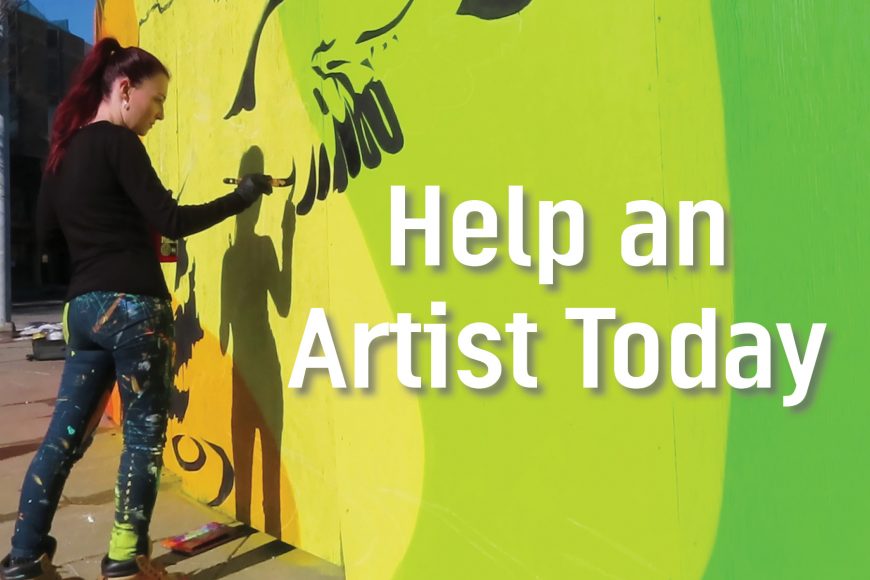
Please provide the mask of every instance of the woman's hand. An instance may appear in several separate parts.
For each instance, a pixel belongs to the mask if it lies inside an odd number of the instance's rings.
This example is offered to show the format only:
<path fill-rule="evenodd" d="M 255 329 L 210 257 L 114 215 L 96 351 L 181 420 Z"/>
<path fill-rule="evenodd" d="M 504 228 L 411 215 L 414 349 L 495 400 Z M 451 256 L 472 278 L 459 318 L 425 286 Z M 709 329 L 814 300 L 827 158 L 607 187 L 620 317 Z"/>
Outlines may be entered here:
<path fill-rule="evenodd" d="M 264 174 L 252 173 L 244 176 L 238 184 L 235 193 L 242 197 L 249 206 L 255 202 L 261 195 L 272 193 L 272 177 Z"/>

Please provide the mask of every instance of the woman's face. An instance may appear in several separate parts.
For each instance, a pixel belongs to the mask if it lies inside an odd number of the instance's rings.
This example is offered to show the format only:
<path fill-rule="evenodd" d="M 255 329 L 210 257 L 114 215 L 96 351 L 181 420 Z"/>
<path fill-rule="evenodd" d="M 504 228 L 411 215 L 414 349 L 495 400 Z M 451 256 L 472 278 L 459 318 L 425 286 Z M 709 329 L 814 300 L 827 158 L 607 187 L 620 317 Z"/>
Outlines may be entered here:
<path fill-rule="evenodd" d="M 140 82 L 138 86 L 129 85 L 123 98 L 127 101 L 122 103 L 123 111 L 122 117 L 125 125 L 141 136 L 146 135 L 156 121 L 164 119 L 164 106 L 167 96 L 169 79 L 166 75 L 159 73 Z M 126 107 L 129 102 L 129 109 Z"/>

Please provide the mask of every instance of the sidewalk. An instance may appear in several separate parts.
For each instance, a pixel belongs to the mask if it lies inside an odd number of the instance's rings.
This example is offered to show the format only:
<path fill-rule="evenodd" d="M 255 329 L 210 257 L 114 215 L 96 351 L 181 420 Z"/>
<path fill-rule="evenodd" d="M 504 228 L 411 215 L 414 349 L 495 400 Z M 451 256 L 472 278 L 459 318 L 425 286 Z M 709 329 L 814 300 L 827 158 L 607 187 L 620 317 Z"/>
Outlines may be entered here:
<path fill-rule="evenodd" d="M 237 539 L 199 555 L 186 559 L 167 552 L 159 544 L 160 539 L 189 531 L 211 521 L 230 523 L 231 519 L 187 497 L 181 492 L 178 478 L 165 469 L 151 530 L 155 559 L 168 566 L 170 571 L 185 571 L 195 580 L 209 580 L 221 578 L 246 579 L 333 580 L 345 578 L 340 568 L 247 527 L 239 527 Z M 0 555 L 5 555 L 17 515 L 17 503 L 22 479 L 47 427 L 53 408 L 63 361 L 29 362 L 25 357 L 31 350 L 30 342 L 0 342 Z M 100 426 L 92 446 L 73 470 L 65 488 L 52 529 L 59 542 L 55 563 L 64 579 L 93 579 L 98 577 L 100 560 L 106 551 L 113 518 L 113 490 L 121 444 L 120 431 L 105 420 Z M 20 310 L 12 314 L 18 329 L 30 322 L 59 322 L 61 306 Z"/>

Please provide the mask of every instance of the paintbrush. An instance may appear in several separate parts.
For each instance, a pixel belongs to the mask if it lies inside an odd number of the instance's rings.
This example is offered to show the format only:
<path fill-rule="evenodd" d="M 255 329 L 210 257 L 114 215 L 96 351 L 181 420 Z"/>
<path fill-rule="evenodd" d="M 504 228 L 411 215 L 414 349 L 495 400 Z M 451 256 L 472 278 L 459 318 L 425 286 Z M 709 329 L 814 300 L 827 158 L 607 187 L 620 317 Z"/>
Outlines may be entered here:
<path fill-rule="evenodd" d="M 270 182 L 273 187 L 288 187 L 294 184 L 293 180 L 288 179 L 274 178 Z M 224 178 L 223 181 L 224 184 L 232 185 L 236 185 L 240 182 L 242 178 Z"/>

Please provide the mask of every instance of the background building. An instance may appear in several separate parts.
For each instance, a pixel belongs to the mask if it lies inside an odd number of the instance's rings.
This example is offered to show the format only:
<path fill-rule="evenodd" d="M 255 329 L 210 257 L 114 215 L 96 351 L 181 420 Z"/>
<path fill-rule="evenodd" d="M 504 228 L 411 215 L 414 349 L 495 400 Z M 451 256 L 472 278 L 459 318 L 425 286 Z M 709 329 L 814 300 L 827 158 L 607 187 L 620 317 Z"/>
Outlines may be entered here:
<path fill-rule="evenodd" d="M 88 42 L 70 33 L 67 20 L 50 21 L 29 2 L 24 2 L 9 18 L 9 59 L 11 170 L 12 296 L 14 301 L 61 297 L 69 278 L 68 263 L 63 247 L 50 248 L 45 262 L 37 253 L 35 234 L 35 209 L 42 168 L 47 157 L 51 123 L 54 112 L 68 85 L 72 75 L 90 48 Z"/>

